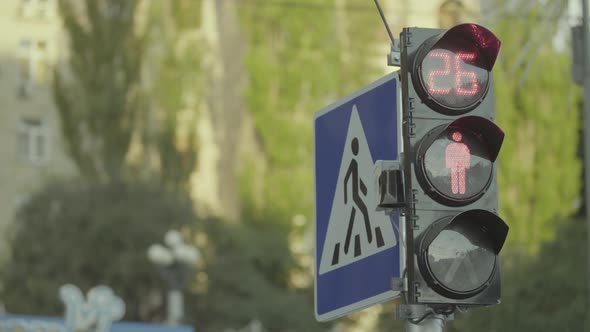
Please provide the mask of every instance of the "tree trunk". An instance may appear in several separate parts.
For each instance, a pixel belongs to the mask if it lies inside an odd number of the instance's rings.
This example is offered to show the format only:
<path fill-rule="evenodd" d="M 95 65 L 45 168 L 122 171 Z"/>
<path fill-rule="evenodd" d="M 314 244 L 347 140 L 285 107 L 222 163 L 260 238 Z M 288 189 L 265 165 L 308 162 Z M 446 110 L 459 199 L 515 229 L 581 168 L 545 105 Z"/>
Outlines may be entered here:
<path fill-rule="evenodd" d="M 199 153 L 198 170 L 192 181 L 199 214 L 220 216 L 230 222 L 238 222 L 240 218 L 240 195 L 238 173 L 242 165 L 241 151 L 250 149 L 243 145 L 252 145 L 254 141 L 252 120 L 246 110 L 243 94 L 246 73 L 243 61 L 245 52 L 243 38 L 240 31 L 237 2 L 233 0 L 203 0 L 203 31 L 207 44 L 203 64 L 207 77 L 207 97 L 199 123 Z"/>

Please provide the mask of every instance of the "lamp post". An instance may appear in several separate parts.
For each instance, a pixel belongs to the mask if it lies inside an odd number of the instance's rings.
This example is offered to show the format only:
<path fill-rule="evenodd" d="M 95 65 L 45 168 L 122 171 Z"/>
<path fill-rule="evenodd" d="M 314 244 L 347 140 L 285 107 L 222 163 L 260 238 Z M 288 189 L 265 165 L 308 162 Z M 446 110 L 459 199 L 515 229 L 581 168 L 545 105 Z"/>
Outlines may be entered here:
<path fill-rule="evenodd" d="M 181 235 L 177 230 L 170 230 L 165 234 L 164 241 L 164 245 L 158 243 L 150 245 L 147 252 L 149 260 L 157 266 L 161 276 L 166 282 L 168 287 L 167 302 L 167 321 L 169 324 L 176 325 L 181 323 L 184 315 L 184 309 L 183 290 L 189 279 L 192 273 L 193 268 L 200 259 L 200 251 L 195 247 L 183 242 Z"/>

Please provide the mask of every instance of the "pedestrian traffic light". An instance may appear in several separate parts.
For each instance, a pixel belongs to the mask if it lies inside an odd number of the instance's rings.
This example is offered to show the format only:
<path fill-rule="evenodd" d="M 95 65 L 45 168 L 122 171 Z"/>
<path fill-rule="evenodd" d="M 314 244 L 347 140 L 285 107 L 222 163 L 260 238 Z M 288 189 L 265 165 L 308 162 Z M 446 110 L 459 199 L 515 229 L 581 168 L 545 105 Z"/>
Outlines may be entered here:
<path fill-rule="evenodd" d="M 493 122 L 495 117 L 492 71 L 501 43 L 492 32 L 477 24 L 461 24 L 448 30 L 417 28 L 404 28 L 401 34 L 401 67 L 403 110 L 404 155 L 403 160 L 406 206 L 406 218 L 408 302 L 412 304 L 447 305 L 486 305 L 499 303 L 500 298 L 500 272 L 498 255 L 508 234 L 508 226 L 497 214 L 497 187 L 495 164 L 504 136 L 503 131 Z"/>

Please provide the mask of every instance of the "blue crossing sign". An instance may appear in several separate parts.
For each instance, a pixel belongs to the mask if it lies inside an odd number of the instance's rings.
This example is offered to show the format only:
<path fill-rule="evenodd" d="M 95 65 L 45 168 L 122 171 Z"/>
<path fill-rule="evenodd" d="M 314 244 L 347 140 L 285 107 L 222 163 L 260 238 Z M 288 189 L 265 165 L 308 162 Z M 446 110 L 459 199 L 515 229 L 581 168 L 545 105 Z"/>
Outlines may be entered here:
<path fill-rule="evenodd" d="M 375 161 L 380 160 L 398 160 L 401 135 L 399 97 L 400 92 L 399 73 L 394 72 L 317 112 L 314 121 L 315 169 L 315 313 L 318 321 L 327 321 L 387 300 L 399 296 L 399 291 L 392 290 L 391 284 L 392 278 L 399 278 L 405 261 L 402 257 L 404 248 L 400 244 L 399 217 L 377 209 L 377 193 L 375 171 Z"/>

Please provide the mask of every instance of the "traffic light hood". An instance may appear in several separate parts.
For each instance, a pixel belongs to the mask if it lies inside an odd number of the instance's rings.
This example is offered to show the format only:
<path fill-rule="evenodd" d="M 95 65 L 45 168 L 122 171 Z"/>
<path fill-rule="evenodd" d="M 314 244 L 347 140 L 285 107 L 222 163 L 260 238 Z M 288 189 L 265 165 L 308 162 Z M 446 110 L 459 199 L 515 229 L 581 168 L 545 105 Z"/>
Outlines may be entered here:
<path fill-rule="evenodd" d="M 482 141 L 486 143 L 490 159 L 493 163 L 498 155 L 504 139 L 504 132 L 493 122 L 485 118 L 477 116 L 465 116 L 457 119 L 443 129 L 455 127 L 468 129 L 476 133 L 481 134 L 482 138 Z"/>
<path fill-rule="evenodd" d="M 497 58 L 501 44 L 500 40 L 489 30 L 482 26 L 470 23 L 466 23 L 455 26 L 438 36 L 432 47 L 435 48 L 441 44 L 445 44 L 450 40 L 463 40 L 475 44 L 486 59 L 484 68 L 491 72 Z"/>
<path fill-rule="evenodd" d="M 498 216 L 490 211 L 479 209 L 464 211 L 450 220 L 449 224 L 460 222 L 464 222 L 475 223 L 481 227 L 482 231 L 488 233 L 492 243 L 495 254 L 499 254 L 505 242 L 509 228 L 507 224 Z"/>
<path fill-rule="evenodd" d="M 430 229 L 423 234 L 423 240 L 419 243 L 424 248 L 428 247 L 441 232 L 455 223 L 462 223 L 469 224 L 487 234 L 492 242 L 494 253 L 499 254 L 506 240 L 509 228 L 507 224 L 498 216 L 496 214 L 486 210 L 480 209 L 474 209 L 462 212 L 452 217 L 446 217 L 433 224 Z"/>

